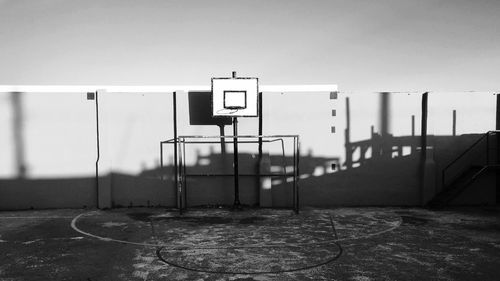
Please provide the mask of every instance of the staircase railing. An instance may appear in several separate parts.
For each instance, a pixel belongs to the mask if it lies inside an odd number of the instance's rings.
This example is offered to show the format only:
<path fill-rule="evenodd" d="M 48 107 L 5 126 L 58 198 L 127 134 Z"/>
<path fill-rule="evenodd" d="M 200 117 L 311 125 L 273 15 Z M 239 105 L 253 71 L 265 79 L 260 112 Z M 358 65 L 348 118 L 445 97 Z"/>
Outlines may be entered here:
<path fill-rule="evenodd" d="M 477 140 L 466 149 L 458 156 L 445 167 L 442 171 L 442 188 L 445 189 L 447 185 L 446 179 L 446 175 L 448 171 L 460 162 L 465 157 L 470 155 L 476 147 L 480 145 L 482 141 L 486 140 L 486 147 L 485 149 L 486 155 L 483 167 L 484 166 L 490 166 L 490 139 L 492 135 L 500 133 L 500 130 L 493 130 L 485 133 Z M 456 176 L 452 179 L 454 180 L 459 176 Z M 470 166 L 465 167 L 469 168 Z M 460 175 L 460 173 L 457 174 Z"/>

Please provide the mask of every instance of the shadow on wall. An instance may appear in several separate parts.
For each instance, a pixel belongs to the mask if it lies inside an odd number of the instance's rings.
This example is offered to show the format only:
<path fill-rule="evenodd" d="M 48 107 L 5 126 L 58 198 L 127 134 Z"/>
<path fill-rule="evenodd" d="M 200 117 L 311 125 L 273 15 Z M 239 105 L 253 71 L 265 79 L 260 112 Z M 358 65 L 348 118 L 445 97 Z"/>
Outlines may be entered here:
<path fill-rule="evenodd" d="M 472 166 L 482 163 L 487 154 L 496 164 L 497 151 L 487 146 L 486 154 L 483 143 L 465 159 L 443 173 L 444 169 L 481 136 L 475 134 L 456 136 L 437 136 L 427 135 L 424 142 L 427 149 L 426 157 L 422 159 L 422 137 L 415 135 L 413 127 L 411 136 L 393 136 L 389 133 L 390 123 L 389 113 L 390 101 L 387 95 L 381 94 L 380 133 L 375 133 L 372 126 L 370 139 L 352 142 L 350 138 L 349 102 L 347 100 L 347 124 L 345 134 L 345 155 L 343 163 L 338 156 L 333 158 L 312 156 L 312 151 L 300 157 L 299 169 L 300 205 L 318 206 L 351 205 L 422 205 L 422 186 L 426 186 L 428 194 L 426 201 L 445 189 L 447 181 L 451 182 Z M 59 208 L 151 206 L 175 207 L 177 203 L 173 166 L 145 170 L 137 175 L 113 173 L 99 178 L 99 191 L 94 177 L 74 178 L 32 179 L 25 177 L 25 171 L 20 100 L 13 99 L 14 117 L 16 152 L 16 166 L 19 178 L 0 179 L 0 209 Z M 186 177 L 188 205 L 229 205 L 233 203 L 233 183 L 232 154 L 211 153 L 207 155 L 198 155 L 195 164 L 185 168 L 196 176 Z M 248 205 L 259 205 L 263 183 L 256 175 L 259 171 L 259 161 L 255 154 L 240 153 L 240 167 L 241 203 Z M 291 179 L 278 175 L 271 178 L 271 184 L 267 188 L 271 190 L 273 207 L 290 207 L 292 200 Z M 488 180 L 470 187 L 467 200 L 460 202 L 476 204 L 495 204 L 495 180 L 489 176 Z M 292 172 L 293 157 L 277 155 L 265 155 L 269 162 L 268 173 Z M 421 170 L 424 163 L 427 170 Z M 205 176 L 210 173 L 218 176 Z"/>
<path fill-rule="evenodd" d="M 419 138 L 413 136 L 393 137 L 374 134 L 371 139 L 345 144 L 351 154 L 350 160 L 340 164 L 339 158 L 314 157 L 310 154 L 301 156 L 299 165 L 300 204 L 312 206 L 352 205 L 419 205 L 419 171 L 420 155 Z M 94 177 L 80 178 L 26 179 L 0 179 L 0 210 L 40 208 L 70 208 L 93 207 L 97 205 L 97 191 Z M 162 206 L 173 207 L 177 206 L 173 167 L 167 166 L 162 169 L 158 168 L 144 171 L 138 175 L 113 173 L 100 178 L 101 186 L 98 196 L 109 201 L 108 207 L 151 206 Z M 188 173 L 200 175 L 186 178 L 188 206 L 205 205 L 232 205 L 233 198 L 232 154 L 213 153 L 208 155 L 198 155 L 196 163 L 186 167 Z M 434 184 L 435 194 L 442 190 L 440 171 L 476 140 L 479 135 L 464 135 L 460 136 L 427 136 L 435 171 Z M 261 182 L 255 175 L 258 162 L 256 155 L 241 153 L 240 158 L 240 192 L 242 205 L 258 205 Z M 291 180 L 277 175 L 271 179 L 272 207 L 290 207 L 292 200 Z M 469 188 L 478 192 L 467 193 L 468 199 L 460 202 L 472 204 L 494 204 L 495 192 L 494 180 L 478 184 Z M 269 172 L 281 174 L 285 171 L 292 173 L 292 156 L 268 155 L 270 161 Z M 483 154 L 477 153 L 473 160 L 469 159 L 466 163 L 482 162 Z M 210 173 L 223 175 L 219 176 L 202 176 Z"/>
<path fill-rule="evenodd" d="M 427 148 L 428 156 L 426 162 L 431 162 L 432 176 L 430 182 L 424 183 L 420 172 L 421 156 L 420 137 L 416 136 L 395 137 L 388 134 L 384 136 L 373 133 L 371 139 L 346 144 L 346 150 L 351 155 L 346 155 L 347 162 L 341 163 L 339 158 L 313 157 L 311 152 L 300 157 L 299 169 L 300 203 L 307 206 L 358 205 L 405 205 L 412 206 L 421 204 L 421 184 L 429 184 L 432 192 L 430 198 L 442 191 L 442 170 L 481 136 L 476 134 L 456 136 L 427 136 Z M 206 155 L 198 155 L 195 164 L 186 167 L 186 178 L 188 206 L 217 204 L 230 205 L 233 201 L 233 185 L 232 154 L 222 154 L 212 152 Z M 293 157 L 278 155 L 263 155 L 271 160 L 268 172 L 277 174 L 271 179 L 272 207 L 290 207 L 292 200 L 292 180 L 279 175 L 293 173 Z M 240 168 L 241 203 L 248 205 L 257 205 L 259 201 L 259 194 L 262 184 L 256 175 L 258 165 L 257 154 L 239 154 L 241 169 Z M 494 197 L 495 188 L 494 181 L 490 181 L 486 184 L 471 186 L 476 192 L 463 203 L 468 204 L 494 204 Z M 447 178 L 455 178 L 475 163 L 484 163 L 484 146 L 478 151 L 474 152 L 465 162 L 460 164 L 456 171 L 447 174 Z M 151 178 L 164 178 L 173 182 L 174 166 L 167 166 L 162 169 L 158 168 L 142 171 L 141 176 Z M 490 154 L 495 154 L 491 149 Z"/>

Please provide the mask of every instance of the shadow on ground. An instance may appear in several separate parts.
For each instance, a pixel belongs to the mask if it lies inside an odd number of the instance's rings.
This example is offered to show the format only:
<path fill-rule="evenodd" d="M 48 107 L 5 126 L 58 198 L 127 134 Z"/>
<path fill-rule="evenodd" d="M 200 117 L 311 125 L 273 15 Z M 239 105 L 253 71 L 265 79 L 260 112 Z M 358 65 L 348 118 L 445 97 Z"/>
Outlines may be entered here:
<path fill-rule="evenodd" d="M 442 211 L 400 208 L 361 208 L 305 209 L 298 216 L 288 210 L 266 209 L 246 209 L 240 212 L 223 209 L 192 209 L 180 216 L 177 211 L 157 208 L 128 208 L 105 211 L 91 210 L 65 210 L 0 212 L 0 280 L 7 280 L 401 280 L 496 280 L 500 273 L 500 208 L 458 208 Z"/>

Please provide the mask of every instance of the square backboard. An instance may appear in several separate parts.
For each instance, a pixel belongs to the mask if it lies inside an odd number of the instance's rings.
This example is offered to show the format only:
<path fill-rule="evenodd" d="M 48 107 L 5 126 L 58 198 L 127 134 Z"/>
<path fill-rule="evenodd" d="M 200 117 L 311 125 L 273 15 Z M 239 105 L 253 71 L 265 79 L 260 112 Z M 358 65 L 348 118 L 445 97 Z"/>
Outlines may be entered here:
<path fill-rule="evenodd" d="M 243 78 L 239 77 L 237 78 L 212 78 L 212 114 L 214 117 L 219 116 L 246 117 L 258 117 L 258 78 Z"/>

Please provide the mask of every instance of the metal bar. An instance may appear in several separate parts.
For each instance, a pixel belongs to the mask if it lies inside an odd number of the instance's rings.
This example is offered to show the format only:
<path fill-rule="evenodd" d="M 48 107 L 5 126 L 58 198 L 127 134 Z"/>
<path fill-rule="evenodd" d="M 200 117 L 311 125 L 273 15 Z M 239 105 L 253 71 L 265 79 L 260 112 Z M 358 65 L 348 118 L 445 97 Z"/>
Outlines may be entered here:
<path fill-rule="evenodd" d="M 428 92 L 424 92 L 422 96 L 422 102 L 421 107 L 422 112 L 421 119 L 421 148 L 420 152 L 419 175 L 419 186 L 420 188 L 419 193 L 420 201 L 422 205 L 427 202 L 424 202 L 424 187 L 425 183 L 424 179 L 425 173 L 425 165 L 427 149 L 427 125 L 428 103 Z"/>
<path fill-rule="evenodd" d="M 262 137 L 260 137 L 259 136 L 258 143 L 258 157 L 256 171 L 258 175 L 256 180 L 257 190 L 256 195 L 257 193 L 257 198 L 259 206 L 260 206 L 260 199 L 261 177 L 261 165 L 263 153 L 263 141 Z M 262 92 L 259 92 L 258 95 L 258 135 L 260 136 L 263 134 L 263 101 Z"/>
<path fill-rule="evenodd" d="M 456 110 L 453 110 L 452 117 L 452 135 L 455 136 L 456 136 Z"/>
<path fill-rule="evenodd" d="M 96 145 L 97 155 L 95 165 L 96 172 L 95 170 L 96 180 L 96 207 L 99 208 L 99 171 L 100 151 L 100 138 L 99 117 L 99 106 L 98 101 L 99 97 L 98 92 L 97 90 L 95 93 L 95 101 L 96 121 Z"/>
<path fill-rule="evenodd" d="M 219 125 L 220 134 L 221 138 L 220 136 L 221 150 L 221 154 L 225 155 L 224 154 L 226 153 L 225 146 L 225 138 L 223 137 L 225 134 L 224 129 L 224 125 Z"/>
<path fill-rule="evenodd" d="M 412 115 L 411 118 L 411 133 L 412 131 L 411 135 L 414 136 L 415 136 L 415 115 Z"/>
<path fill-rule="evenodd" d="M 479 142 L 483 140 L 489 132 L 484 134 L 477 140 L 465 150 L 460 155 L 447 165 L 444 169 L 447 169 L 461 158 L 465 155 L 476 146 Z"/>
<path fill-rule="evenodd" d="M 346 158 L 345 165 L 349 170 L 352 166 L 352 152 L 350 138 L 350 106 L 349 97 L 346 97 L 346 121 L 345 136 Z M 373 132 L 372 135 L 373 137 Z"/>
<path fill-rule="evenodd" d="M 179 174 L 179 185 L 178 189 L 179 195 L 179 199 L 180 203 L 179 204 L 180 208 L 180 212 L 182 215 L 183 206 L 184 206 L 183 187 L 184 182 L 183 181 L 184 177 L 182 172 L 183 170 L 182 168 L 184 164 L 184 160 L 182 156 L 183 155 L 182 153 L 181 142 L 179 142 L 178 145 L 178 150 L 180 150 L 179 157 L 179 168 L 178 166 Z"/>
<path fill-rule="evenodd" d="M 299 184 L 300 176 L 299 178 L 300 172 L 300 139 L 298 135 L 297 137 L 297 172 L 295 173 L 297 189 L 296 191 L 297 195 L 297 209 L 296 213 L 298 214 L 299 213 L 300 205 L 300 188 Z"/>
<path fill-rule="evenodd" d="M 259 142 L 258 140 L 259 145 L 258 149 L 259 155 L 259 160 L 261 159 L 262 155 L 262 144 L 263 124 L 263 118 L 262 113 L 263 115 L 263 109 L 262 92 L 259 92 L 258 97 L 258 109 L 259 121 L 258 128 Z"/>
<path fill-rule="evenodd" d="M 238 168 L 239 170 L 238 163 L 238 149 L 237 128 L 237 117 L 233 117 L 233 136 L 234 134 L 233 143 L 233 153 L 234 175 L 234 201 L 233 205 L 236 207 L 240 206 L 239 193 L 239 187 Z"/>
<path fill-rule="evenodd" d="M 198 144 L 196 143 L 205 144 L 218 144 L 221 142 L 217 141 L 185 141 L 186 144 Z M 238 143 L 258 143 L 258 141 L 238 141 Z M 281 139 L 275 139 L 277 140 L 267 141 L 262 141 L 267 143 L 279 141 Z M 226 141 L 225 143 L 229 144 L 234 143 L 233 141 Z"/>
<path fill-rule="evenodd" d="M 218 141 L 185 141 L 185 143 L 190 144 L 194 144 L 198 143 L 205 144 L 211 144 L 209 143 L 217 144 L 220 142 Z M 277 139 L 271 140 L 262 140 L 262 142 L 267 143 L 279 141 L 282 139 L 280 138 L 292 138 L 296 136 L 280 136 L 282 137 Z M 242 143 L 258 143 L 258 141 L 242 141 L 240 140 L 237 142 Z M 169 140 L 160 142 L 161 143 L 175 143 L 173 138 Z M 189 136 L 179 136 L 179 138 L 189 138 Z M 226 141 L 226 143 L 234 143 L 231 141 Z M 255 137 L 260 137 L 258 136 L 252 136 Z M 234 138 L 234 136 L 230 136 L 233 138 Z M 240 136 L 237 137 L 240 138 Z"/>
<path fill-rule="evenodd" d="M 500 94 L 498 91 L 496 94 L 496 121 L 495 128 L 497 131 L 500 130 Z M 495 163 L 496 165 L 500 164 L 500 137 L 497 132 L 496 134 L 494 143 L 496 150 L 496 156 L 495 154 L 496 159 Z M 500 202 L 500 169 L 496 170 L 496 203 L 499 204 Z"/>
<path fill-rule="evenodd" d="M 161 178 L 163 181 L 164 177 L 163 179 L 163 173 L 162 175 L 163 171 L 163 144 L 164 143 L 160 142 L 160 173 L 162 174 Z"/>
<path fill-rule="evenodd" d="M 487 150 L 488 148 L 487 155 L 487 166 L 489 163 L 489 134 L 493 133 L 497 133 L 500 132 L 500 131 L 495 130 L 493 131 L 488 131 L 488 132 L 484 134 L 472 144 L 465 150 L 456 158 L 443 168 L 442 173 L 442 180 L 443 188 L 445 187 L 446 181 L 445 182 L 446 171 L 463 157 L 476 146 L 485 138 L 487 138 Z"/>
<path fill-rule="evenodd" d="M 427 142 L 427 124 L 428 104 L 428 92 L 425 92 L 422 97 L 422 107 L 421 128 L 421 161 L 425 161 L 426 156 Z"/>
<path fill-rule="evenodd" d="M 176 94 L 177 94 L 174 90 L 173 95 L 173 126 L 174 140 L 173 138 L 174 144 L 174 171 L 175 169 L 174 183 L 177 195 L 178 205 L 180 214 L 182 214 L 182 208 L 181 204 L 182 204 L 180 197 L 178 175 L 179 177 L 178 164 L 178 150 L 177 146 L 178 142 L 177 133 L 177 109 Z"/>
<path fill-rule="evenodd" d="M 186 170 L 186 154 L 185 143 L 183 140 L 182 145 L 182 156 L 184 161 L 183 162 L 183 169 L 182 176 L 183 174 L 182 181 L 182 187 L 185 205 L 186 209 L 188 204 L 187 193 L 187 189 Z"/>
<path fill-rule="evenodd" d="M 237 136 L 239 139 L 244 138 L 255 138 L 259 137 L 268 138 L 273 138 L 294 137 L 298 137 L 298 135 L 237 135 Z M 189 138 L 219 138 L 222 136 L 216 135 L 209 136 L 203 135 L 183 135 L 178 137 Z M 228 138 L 233 138 L 236 136 L 232 135 L 226 135 L 221 137 Z"/>
<path fill-rule="evenodd" d="M 489 158 L 489 133 L 487 133 L 486 140 L 486 165 L 489 165 L 489 161 L 490 163 Z"/>
<path fill-rule="evenodd" d="M 282 137 L 271 140 L 262 140 L 262 142 L 274 142 L 278 141 L 281 143 L 283 160 L 283 169 L 284 173 L 274 174 L 272 173 L 260 174 L 260 176 L 276 177 L 282 177 L 286 185 L 286 178 L 292 177 L 293 187 L 293 209 L 298 214 L 300 205 L 299 200 L 299 166 L 300 144 L 298 135 L 279 135 Z M 177 136 L 173 139 L 161 142 L 160 150 L 162 151 L 162 145 L 166 143 L 173 143 L 177 151 L 181 150 L 180 155 L 174 151 L 176 160 L 174 164 L 177 164 L 176 172 L 176 179 L 181 179 L 181 184 L 177 183 L 179 194 L 179 208 L 182 215 L 184 199 L 187 197 L 187 193 L 184 197 L 185 184 L 187 177 L 223 177 L 232 176 L 236 178 L 240 176 L 256 176 L 256 174 L 247 174 L 239 175 L 239 170 L 236 174 L 213 174 L 209 173 L 203 174 L 188 174 L 187 171 L 185 158 L 186 148 L 186 144 L 193 143 L 217 143 L 219 142 L 203 141 L 196 141 L 192 142 L 185 140 L 193 136 Z M 284 150 L 284 138 L 286 137 L 293 138 L 294 145 L 293 150 L 293 157 L 294 171 L 290 174 L 287 173 L 286 164 L 286 156 Z M 237 136 L 237 124 L 234 136 L 225 136 L 233 138 L 233 145 L 238 145 L 236 144 L 242 141 L 238 140 L 241 136 Z M 239 188 L 235 193 L 235 206 L 240 205 L 239 200 Z M 257 136 L 245 136 L 246 138 L 273 137 L 277 136 L 265 136 L 259 135 Z M 201 138 L 206 139 L 208 136 L 195 136 L 195 138 Z M 258 143 L 258 141 L 245 141 L 248 143 Z M 236 148 L 234 157 L 238 155 L 238 149 Z"/>
<path fill-rule="evenodd" d="M 295 153 L 296 147 L 296 140 L 297 139 L 293 138 L 293 163 L 294 167 L 293 176 L 294 174 L 293 181 L 293 207 L 295 212 L 297 212 L 297 198 L 296 179 L 296 151 Z"/>
<path fill-rule="evenodd" d="M 185 174 L 184 177 L 232 177 L 235 175 L 233 174 Z M 261 176 L 278 177 L 287 177 L 287 178 L 296 176 L 293 174 L 284 174 L 278 173 L 280 174 L 260 174 Z M 240 177 L 254 177 L 258 174 L 239 174 Z"/>

